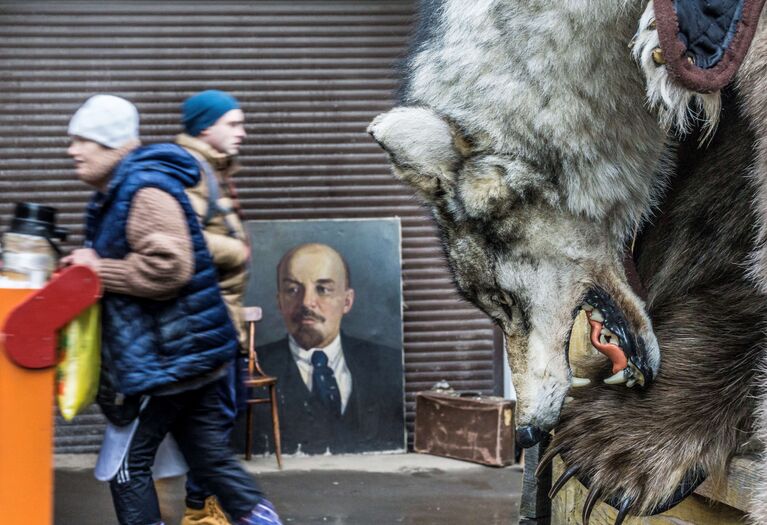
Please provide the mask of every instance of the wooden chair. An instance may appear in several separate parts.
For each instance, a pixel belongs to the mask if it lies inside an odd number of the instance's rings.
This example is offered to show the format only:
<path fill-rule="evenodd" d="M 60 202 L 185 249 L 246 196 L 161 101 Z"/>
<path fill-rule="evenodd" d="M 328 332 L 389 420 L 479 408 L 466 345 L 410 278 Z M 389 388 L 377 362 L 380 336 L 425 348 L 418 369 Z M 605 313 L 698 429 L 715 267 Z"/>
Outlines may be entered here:
<path fill-rule="evenodd" d="M 255 346 L 255 325 L 262 317 L 262 310 L 258 307 L 247 307 L 242 310 L 248 326 L 248 368 L 244 383 L 247 393 L 246 432 L 245 455 L 246 460 L 250 460 L 252 456 L 252 442 L 253 404 L 271 403 L 275 453 L 279 470 L 282 469 L 281 445 L 276 388 L 277 378 L 265 374 L 259 364 Z M 253 390 L 262 387 L 269 387 L 269 397 L 255 397 Z"/>

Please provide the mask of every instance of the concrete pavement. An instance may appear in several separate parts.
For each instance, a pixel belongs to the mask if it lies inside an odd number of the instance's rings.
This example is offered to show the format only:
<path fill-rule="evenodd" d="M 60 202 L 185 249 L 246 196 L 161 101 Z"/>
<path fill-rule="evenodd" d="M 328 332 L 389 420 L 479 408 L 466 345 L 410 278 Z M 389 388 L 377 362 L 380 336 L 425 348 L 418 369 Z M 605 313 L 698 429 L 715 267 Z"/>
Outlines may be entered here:
<path fill-rule="evenodd" d="M 278 471 L 273 457 L 259 457 L 243 464 L 257 479 L 280 513 L 285 524 L 381 525 L 396 524 L 429 525 L 508 525 L 517 523 L 522 479 L 520 467 L 496 468 L 420 454 L 371 454 L 367 455 L 293 457 L 284 458 L 284 471 Z M 55 525 L 110 525 L 115 523 L 108 486 L 94 479 L 92 473 L 95 457 L 88 455 L 56 456 Z M 158 481 L 158 491 L 167 525 L 179 524 L 183 511 L 183 477 Z"/>

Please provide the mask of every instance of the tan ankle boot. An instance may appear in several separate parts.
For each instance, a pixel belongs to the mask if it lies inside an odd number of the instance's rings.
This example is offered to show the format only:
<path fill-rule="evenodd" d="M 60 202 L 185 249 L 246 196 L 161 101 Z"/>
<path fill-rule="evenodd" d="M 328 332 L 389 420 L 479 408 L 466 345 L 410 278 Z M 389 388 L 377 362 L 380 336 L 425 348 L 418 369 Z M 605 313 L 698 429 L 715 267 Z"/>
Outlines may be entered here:
<path fill-rule="evenodd" d="M 184 516 L 180 525 L 232 525 L 221 508 L 215 496 L 209 496 L 205 501 L 203 509 L 194 509 L 187 507 Z"/>

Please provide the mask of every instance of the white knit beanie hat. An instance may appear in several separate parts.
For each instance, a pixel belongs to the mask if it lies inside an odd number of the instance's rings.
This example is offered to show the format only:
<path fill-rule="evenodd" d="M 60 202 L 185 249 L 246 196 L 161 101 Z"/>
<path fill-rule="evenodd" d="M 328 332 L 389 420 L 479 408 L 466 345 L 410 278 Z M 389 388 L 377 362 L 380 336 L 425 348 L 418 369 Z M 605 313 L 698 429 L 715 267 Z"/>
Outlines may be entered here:
<path fill-rule="evenodd" d="M 68 132 L 69 136 L 76 136 L 96 142 L 104 146 L 115 149 L 120 147 L 130 141 L 139 137 L 139 116 L 136 107 L 126 99 L 111 95 L 98 94 L 91 97 L 76 111 L 69 123 Z"/>

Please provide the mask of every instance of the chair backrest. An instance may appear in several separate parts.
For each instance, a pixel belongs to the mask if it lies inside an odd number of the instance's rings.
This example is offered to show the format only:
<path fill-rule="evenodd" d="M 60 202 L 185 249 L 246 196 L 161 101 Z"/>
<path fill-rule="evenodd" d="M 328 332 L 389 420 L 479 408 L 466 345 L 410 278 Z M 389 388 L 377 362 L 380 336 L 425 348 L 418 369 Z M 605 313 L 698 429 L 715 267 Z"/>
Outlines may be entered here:
<path fill-rule="evenodd" d="M 242 311 L 243 313 L 244 319 L 247 323 L 251 321 L 256 322 L 262 319 L 262 308 L 255 306 L 251 307 L 243 307 Z"/>
<path fill-rule="evenodd" d="M 248 371 L 250 376 L 254 376 L 257 372 L 260 375 L 266 375 L 262 370 L 259 364 L 255 343 L 256 322 L 262 319 L 262 309 L 259 307 L 243 307 L 243 316 L 248 328 Z"/>

